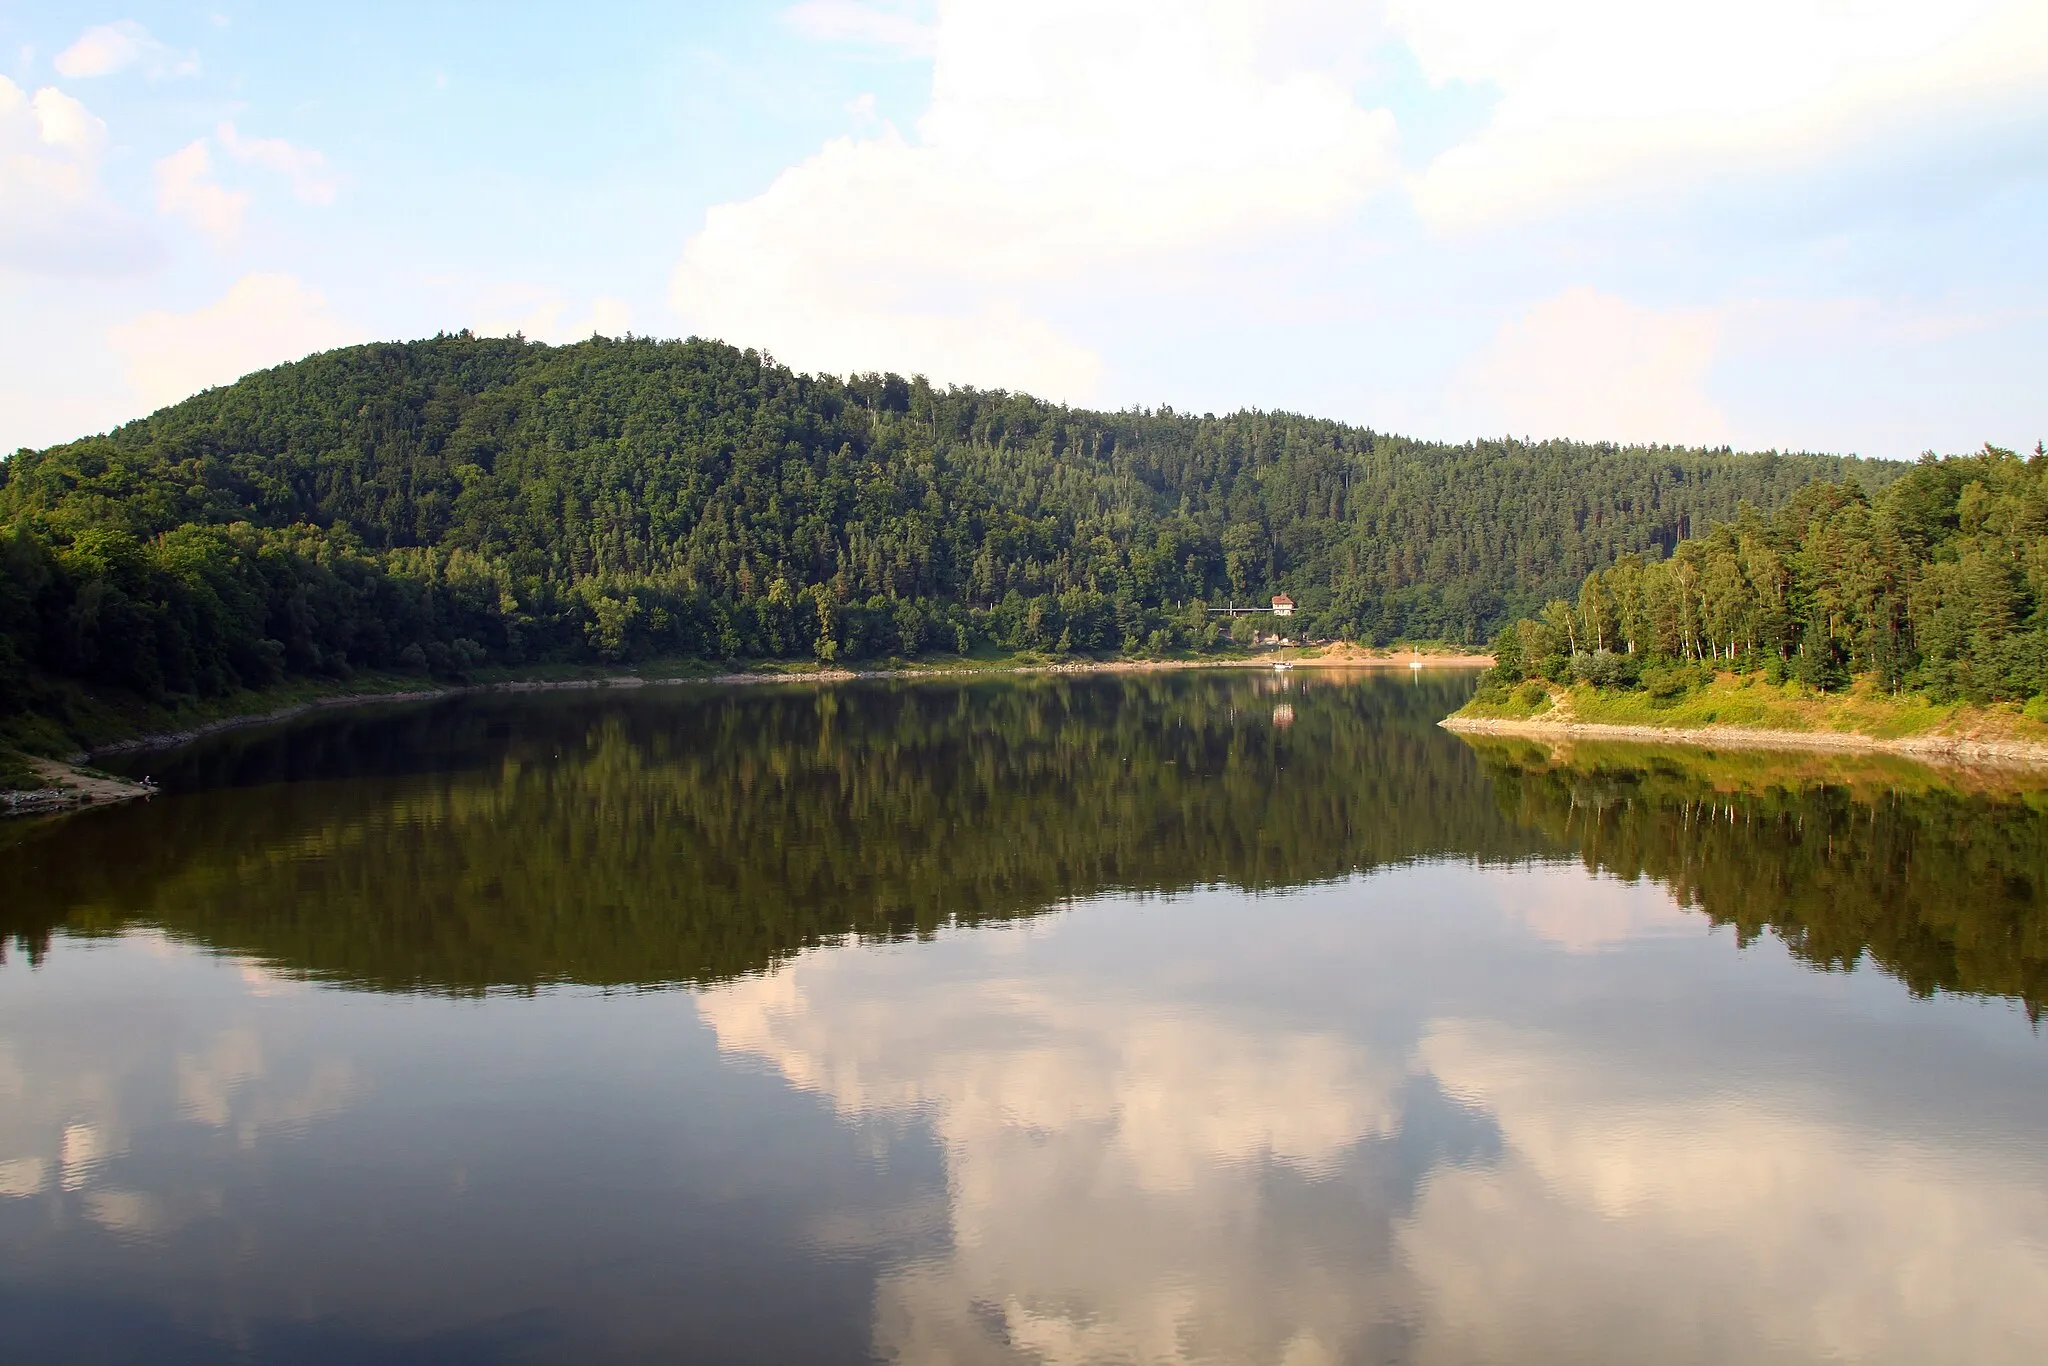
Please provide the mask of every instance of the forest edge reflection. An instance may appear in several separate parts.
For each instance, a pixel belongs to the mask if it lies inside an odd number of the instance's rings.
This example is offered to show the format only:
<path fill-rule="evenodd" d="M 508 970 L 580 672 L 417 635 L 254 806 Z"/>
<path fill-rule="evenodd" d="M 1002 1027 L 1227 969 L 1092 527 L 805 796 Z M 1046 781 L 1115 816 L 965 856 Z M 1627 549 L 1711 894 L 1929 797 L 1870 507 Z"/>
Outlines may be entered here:
<path fill-rule="evenodd" d="M 2048 917 L 2043 908 L 2044 872 L 2048 872 L 2048 793 L 2019 771 L 1934 768 L 1892 756 L 1685 748 L 1613 743 L 1560 744 L 1471 735 L 1466 740 L 1492 778 L 1503 811 L 1575 853 L 1589 870 L 1659 882 L 1681 905 L 1733 930 L 1743 945 L 1770 931 L 1799 958 L 1822 970 L 1849 970 L 1865 958 L 1921 996 L 1940 990 L 2018 1000 L 2037 1023 L 2048 992 Z"/>
<path fill-rule="evenodd" d="M 630 695 L 468 697 L 219 738 L 152 762 L 178 791 L 149 805 L 21 830 L 0 847 L 0 878 L 13 889 L 0 932 L 34 959 L 55 932 L 110 935 L 138 923 L 299 976 L 362 989 L 462 994 L 573 983 L 603 986 L 706 984 L 760 971 L 822 941 L 928 935 L 943 926 L 1016 918 L 1113 891 L 1173 894 L 1209 885 L 1270 891 L 1432 858 L 1504 864 L 1571 858 L 1629 881 L 1648 877 L 1745 943 L 1768 930 L 1816 968 L 1847 969 L 1866 958 L 1920 994 L 1942 989 L 2019 1000 L 2036 1019 L 2048 987 L 2048 922 L 2040 902 L 2048 856 L 2048 797 L 2006 775 L 1948 774 L 1892 758 L 1540 743 L 1446 734 L 1433 724 L 1472 688 L 1470 677 L 1350 678 L 1211 674 L 867 684 L 812 690 L 636 690 Z"/>

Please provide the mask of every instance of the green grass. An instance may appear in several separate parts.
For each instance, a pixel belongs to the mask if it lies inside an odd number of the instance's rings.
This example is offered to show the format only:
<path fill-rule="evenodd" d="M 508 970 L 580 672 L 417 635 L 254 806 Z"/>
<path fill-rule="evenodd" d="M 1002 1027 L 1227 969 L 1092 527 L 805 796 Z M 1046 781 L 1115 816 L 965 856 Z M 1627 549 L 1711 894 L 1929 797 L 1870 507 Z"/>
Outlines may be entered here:
<path fill-rule="evenodd" d="M 184 731 L 218 721 L 260 716 L 304 703 L 342 695 L 370 695 L 421 690 L 442 685 L 416 675 L 363 673 L 346 680 L 292 680 L 275 686 L 217 698 L 155 703 L 132 695 L 91 691 L 70 682 L 38 680 L 31 693 L 31 711 L 0 720 L 0 747 L 55 758 L 142 735 Z"/>
<path fill-rule="evenodd" d="M 12 751 L 0 750 L 0 791 L 30 791 L 47 786 L 40 774 L 26 764 L 20 755 Z"/>
<path fill-rule="evenodd" d="M 1468 718 L 1503 720 L 1530 720 L 1552 710 L 1555 704 L 1552 690 L 1540 682 L 1529 681 L 1497 696 L 1487 691 L 1475 696 L 1455 714 Z"/>
<path fill-rule="evenodd" d="M 1692 687 L 1668 697 L 1658 697 L 1643 689 L 1601 689 L 1526 683 L 1504 699 L 1493 689 L 1472 700 L 1457 715 L 1485 719 L 1526 719 L 1554 712 L 1556 719 L 1580 723 L 1684 730 L 1715 726 L 1808 733 L 1854 734 L 1883 740 L 1935 736 L 2048 743 L 2048 709 L 2039 705 L 1938 703 L 1916 694 L 1892 696 L 1877 688 L 1873 679 L 1860 679 L 1845 692 L 1820 693 L 1793 681 L 1774 685 L 1760 676 L 1721 675 L 1703 686 Z"/>

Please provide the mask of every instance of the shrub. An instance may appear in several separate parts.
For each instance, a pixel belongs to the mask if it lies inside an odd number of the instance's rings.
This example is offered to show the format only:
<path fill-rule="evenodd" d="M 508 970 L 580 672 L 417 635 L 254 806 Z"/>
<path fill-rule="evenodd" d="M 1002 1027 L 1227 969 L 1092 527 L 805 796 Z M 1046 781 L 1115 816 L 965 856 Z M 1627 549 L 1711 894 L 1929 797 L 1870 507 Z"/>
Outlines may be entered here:
<path fill-rule="evenodd" d="M 1711 679 L 1711 674 L 1702 668 L 1681 661 L 1645 669 L 1641 674 L 1642 685 L 1654 702 L 1667 703 L 1674 702 L 1696 688 L 1705 686 Z"/>
<path fill-rule="evenodd" d="M 1580 651 L 1572 655 L 1572 674 L 1575 679 L 1599 688 L 1619 688 L 1632 687 L 1640 674 L 1632 657 L 1604 649 L 1589 652 Z"/>

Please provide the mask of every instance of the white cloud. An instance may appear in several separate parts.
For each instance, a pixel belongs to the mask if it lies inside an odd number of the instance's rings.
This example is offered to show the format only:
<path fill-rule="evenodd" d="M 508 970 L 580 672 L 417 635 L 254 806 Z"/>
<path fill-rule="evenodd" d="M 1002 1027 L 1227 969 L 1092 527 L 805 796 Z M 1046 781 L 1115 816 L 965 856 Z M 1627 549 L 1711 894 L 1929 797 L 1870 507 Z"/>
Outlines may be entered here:
<path fill-rule="evenodd" d="M 197 59 L 189 55 L 181 56 L 152 36 L 145 27 L 131 19 L 91 27 L 53 60 L 60 75 L 75 79 L 110 75 L 140 64 L 153 76 L 186 75 L 197 71 Z"/>
<path fill-rule="evenodd" d="M 356 340 L 351 331 L 333 316 L 321 294 L 288 274 L 249 274 L 240 279 L 217 302 L 186 313 L 154 311 L 110 329 L 108 342 L 125 361 L 129 384 L 151 405 L 164 405 L 258 369 L 302 358 L 306 354 Z"/>
<path fill-rule="evenodd" d="M 124 216 L 107 200 L 100 179 L 100 163 L 107 139 L 106 125 L 80 102 L 53 87 L 43 87 L 31 95 L 0 75 L 0 264 L 21 268 L 89 268 L 125 265 L 139 253 Z"/>
<path fill-rule="evenodd" d="M 225 150 L 235 160 L 256 165 L 287 178 L 297 199 L 306 204 L 327 205 L 334 203 L 340 182 L 322 154 L 315 150 L 298 147 L 280 138 L 249 138 L 240 134 L 232 122 L 221 122 L 216 131 Z"/>
<path fill-rule="evenodd" d="M 1307 66 L 1275 66 L 1263 41 L 1279 21 L 1275 6 L 1225 0 L 1169 15 L 1140 0 L 1053 0 L 1039 5 L 945 4 L 930 31 L 934 94 L 913 141 L 890 128 L 873 137 L 834 140 L 752 200 L 715 207 L 685 250 L 673 282 L 671 300 L 697 330 L 769 346 L 796 365 L 837 370 L 884 366 L 1081 398 L 1092 389 L 1100 361 L 1040 316 L 1043 291 L 1112 272 L 1148 268 L 1167 255 L 1212 250 L 1334 218 L 1394 177 L 1392 117 L 1360 107 L 1342 82 Z M 851 6 L 829 6 L 836 32 L 852 32 Z M 805 8 L 802 22 L 824 30 L 826 9 Z"/>
<path fill-rule="evenodd" d="M 785 19 L 799 34 L 817 41 L 854 43 L 892 48 L 909 55 L 930 56 L 935 45 L 934 28 L 905 13 L 879 5 L 859 3 L 855 0 L 808 0 L 785 11 Z"/>
<path fill-rule="evenodd" d="M 182 217 L 219 247 L 231 246 L 238 237 L 250 198 L 246 191 L 229 191 L 214 182 L 207 142 L 203 137 L 154 163 L 158 209 L 165 214 Z"/>
<path fill-rule="evenodd" d="M 571 303 L 547 291 L 521 286 L 500 286 L 483 291 L 482 317 L 471 326 L 480 335 L 505 336 L 517 335 L 558 345 L 584 340 L 594 335 L 620 337 L 631 330 L 632 312 L 627 302 L 603 295 L 592 298 L 588 311 L 579 317 L 570 315 Z"/>
<path fill-rule="evenodd" d="M 97 162 L 106 140 L 106 126 L 79 102 L 50 86 L 38 90 L 33 97 L 0 75 L 0 202 L 12 213 L 34 208 L 37 200 L 75 206 L 88 200 L 96 191 Z"/>
<path fill-rule="evenodd" d="M 1501 93 L 1484 131 L 1439 155 L 1413 184 L 1418 206 L 1434 221 L 1457 224 L 1558 207 L 1596 189 L 1655 195 L 1696 187 L 1703 177 L 1789 170 L 1860 144 L 1893 152 L 1924 123 L 2008 122 L 2017 101 L 2041 109 L 2048 72 L 2048 8 L 2032 0 L 1744 0 L 1646 5 L 1628 0 L 1566 0 L 1534 6 L 1519 0 L 1389 0 L 1389 18 L 1431 80 L 1486 83 Z"/>
<path fill-rule="evenodd" d="M 35 119 L 40 140 L 49 147 L 60 150 L 78 161 L 89 163 L 97 158 L 107 141 L 105 125 L 78 101 L 50 86 L 37 91 L 33 101 Z M 9 86 L 17 97 L 21 92 Z"/>
<path fill-rule="evenodd" d="M 1468 428 L 1526 435 L 1626 442 L 1716 444 L 1725 441 L 1729 423 L 1703 390 L 1722 325 L 1713 311 L 1660 312 L 1581 286 L 1547 299 L 1503 327 L 1454 388 L 1454 399 Z"/>
<path fill-rule="evenodd" d="M 2033 378 L 2042 371 L 2047 301 L 2036 291 L 2010 287 L 1951 291 L 1933 298 L 1785 297 L 1740 299 L 1720 307 L 1724 334 L 1716 387 L 1743 396 L 1733 440 L 1744 447 L 1841 450 L 1908 459 L 1924 450 L 1963 451 L 1985 442 L 2027 450 L 2048 431 L 2048 416 Z"/>

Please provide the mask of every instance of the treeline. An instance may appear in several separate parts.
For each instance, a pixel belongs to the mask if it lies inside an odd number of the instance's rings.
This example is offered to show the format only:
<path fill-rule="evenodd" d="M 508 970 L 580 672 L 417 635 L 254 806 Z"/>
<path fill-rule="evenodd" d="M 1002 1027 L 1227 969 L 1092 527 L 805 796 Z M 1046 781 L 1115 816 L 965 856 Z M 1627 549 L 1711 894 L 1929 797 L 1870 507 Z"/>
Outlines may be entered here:
<path fill-rule="evenodd" d="M 1777 683 L 1791 677 L 1822 691 L 1843 688 L 1861 674 L 1887 692 L 1921 692 L 1937 701 L 2026 700 L 2048 692 L 2048 450 L 2027 457 L 1989 446 L 1980 455 L 1924 459 L 1875 492 L 1857 480 L 1810 484 L 1769 517 L 1752 507 L 1677 546 L 1662 560 L 1630 554 L 1586 576 L 1574 603 L 1558 599 L 1497 635 L 1493 689 L 1536 678 L 1675 693 L 1713 671 L 1762 674 Z"/>
<path fill-rule="evenodd" d="M 1877 487 L 1888 468 L 1826 457 L 1503 441 L 1445 447 L 1293 415 L 1081 412 L 1002 392 L 935 388 L 891 375 L 813 378 L 720 343 L 598 339 L 564 348 L 462 335 L 328 352 L 209 392 L 103 435 L 0 462 L 0 699 L 26 707 L 37 680 L 68 679 L 154 697 L 218 694 L 295 674 L 341 676 L 365 667 L 453 675 L 481 665 L 666 656 L 867 658 L 991 647 L 1091 653 L 1217 648 L 1227 631 L 1204 606 L 1293 595 L 1299 633 L 1378 640 L 1431 637 L 1473 641 L 1627 554 L 1655 557 L 1744 502 L 1772 509 L 1818 478 Z"/>

